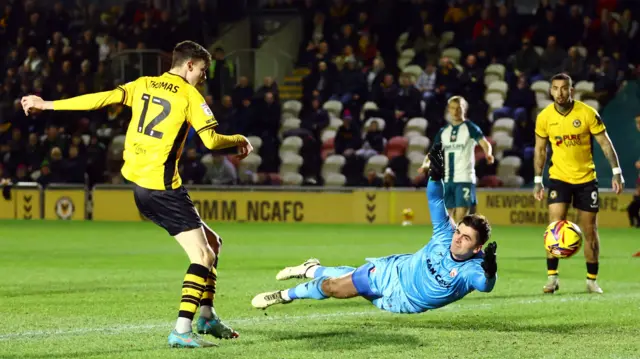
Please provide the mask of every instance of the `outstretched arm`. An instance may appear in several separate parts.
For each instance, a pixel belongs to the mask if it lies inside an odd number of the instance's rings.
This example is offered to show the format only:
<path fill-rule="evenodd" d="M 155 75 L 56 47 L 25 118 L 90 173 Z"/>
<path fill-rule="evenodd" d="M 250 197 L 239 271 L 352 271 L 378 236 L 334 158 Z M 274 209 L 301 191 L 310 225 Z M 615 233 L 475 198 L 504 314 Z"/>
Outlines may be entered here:
<path fill-rule="evenodd" d="M 487 278 L 483 271 L 477 270 L 479 271 L 475 271 L 471 274 L 469 279 L 472 287 L 476 290 L 483 292 L 487 292 L 487 293 L 492 291 L 495 285 L 497 279 L 497 275 L 491 278 Z"/>
<path fill-rule="evenodd" d="M 442 181 L 430 179 L 427 186 L 427 193 L 430 215 L 434 233 L 434 237 L 448 232 L 452 233 L 454 226 L 447 212 L 444 202 L 444 190 Z"/>
<path fill-rule="evenodd" d="M 119 87 L 110 91 L 93 93 L 56 101 L 46 101 L 37 96 L 31 95 L 23 97 L 21 101 L 25 114 L 28 115 L 31 110 L 54 110 L 58 111 L 67 110 L 95 110 L 113 104 L 120 103 L 124 103 L 125 97 L 125 93 L 123 89 Z"/>
<path fill-rule="evenodd" d="M 497 263 L 496 259 L 497 251 L 497 242 L 490 242 L 485 248 L 483 261 L 480 266 L 482 270 L 474 267 L 468 278 L 472 287 L 477 290 L 483 292 L 491 292 L 495 285 L 497 277 Z"/>

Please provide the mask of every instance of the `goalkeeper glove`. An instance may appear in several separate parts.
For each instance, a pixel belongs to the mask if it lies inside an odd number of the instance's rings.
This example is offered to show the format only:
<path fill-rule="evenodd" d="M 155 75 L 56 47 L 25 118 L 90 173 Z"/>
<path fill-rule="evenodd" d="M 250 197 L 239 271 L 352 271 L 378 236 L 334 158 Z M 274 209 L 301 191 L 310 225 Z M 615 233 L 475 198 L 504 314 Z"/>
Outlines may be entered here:
<path fill-rule="evenodd" d="M 428 154 L 428 158 L 430 163 L 429 170 L 429 175 L 432 180 L 437 181 L 441 181 L 444 176 L 444 152 L 442 149 L 442 143 L 436 143 L 431 149 Z"/>
<path fill-rule="evenodd" d="M 484 260 L 481 265 L 484 270 L 486 278 L 491 279 L 495 277 L 497 271 L 496 254 L 497 246 L 496 242 L 491 242 L 486 246 L 484 253 Z"/>

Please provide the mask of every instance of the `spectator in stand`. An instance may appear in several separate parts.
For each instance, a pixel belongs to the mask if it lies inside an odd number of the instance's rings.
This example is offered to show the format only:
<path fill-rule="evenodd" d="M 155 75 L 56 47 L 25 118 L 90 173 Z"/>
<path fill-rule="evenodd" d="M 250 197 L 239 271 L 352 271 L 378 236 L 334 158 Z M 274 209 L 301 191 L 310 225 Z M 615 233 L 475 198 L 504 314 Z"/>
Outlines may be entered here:
<path fill-rule="evenodd" d="M 214 99 L 220 99 L 223 94 L 228 94 L 231 90 L 235 81 L 236 74 L 235 71 L 235 67 L 232 61 L 226 58 L 225 52 L 222 47 L 218 47 L 214 51 L 212 59 L 207 76 L 207 84 L 209 92 L 213 95 Z"/>
<path fill-rule="evenodd" d="M 495 38 L 495 51 L 493 55 L 494 61 L 501 64 L 506 65 L 510 56 L 516 51 L 518 45 L 515 37 L 506 24 L 501 24 L 498 29 L 498 33 Z"/>
<path fill-rule="evenodd" d="M 263 100 L 257 104 L 257 109 L 254 113 L 253 126 L 255 126 L 254 131 L 257 131 L 261 138 L 268 137 L 276 137 L 280 128 L 281 112 L 281 105 L 275 101 L 275 96 L 270 92 L 266 92 Z"/>
<path fill-rule="evenodd" d="M 252 99 L 254 95 L 254 91 L 252 86 L 250 86 L 249 79 L 245 76 L 241 76 L 239 79 L 237 84 L 231 94 L 234 105 L 238 108 L 243 107 L 243 101 Z"/>
<path fill-rule="evenodd" d="M 233 185 L 238 183 L 238 177 L 237 172 L 235 167 L 227 157 L 223 155 L 214 155 L 212 163 L 208 166 L 205 177 L 205 182 L 210 183 L 214 185 Z"/>
<path fill-rule="evenodd" d="M 564 62 L 567 57 L 567 54 L 565 50 L 558 46 L 557 40 L 555 36 L 549 36 L 547 42 L 547 46 L 540 58 L 540 72 L 544 79 L 548 80 L 554 75 L 561 72 L 563 67 Z"/>
<path fill-rule="evenodd" d="M 484 26 L 480 35 L 474 39 L 473 44 L 474 50 L 477 55 L 476 61 L 479 67 L 483 69 L 491 63 L 494 62 L 496 51 L 497 44 L 496 43 L 496 39 L 492 32 L 491 28 L 488 26 Z"/>
<path fill-rule="evenodd" d="M 525 74 L 531 83 L 532 83 L 543 78 L 540 76 L 535 76 L 539 70 L 540 62 L 540 57 L 535 50 L 528 38 L 522 38 L 522 47 L 515 55 L 513 63 L 514 72 L 517 77 L 520 73 Z"/>
<path fill-rule="evenodd" d="M 205 175 L 207 172 L 207 167 L 201 162 L 197 152 L 195 148 L 188 148 L 186 151 L 186 156 L 184 156 L 179 167 L 181 176 L 184 183 L 193 185 L 194 184 L 203 184 Z"/>
<path fill-rule="evenodd" d="M 484 67 L 478 64 L 476 57 L 472 54 L 467 56 L 464 69 L 459 78 L 461 91 L 466 100 L 470 103 L 475 103 L 483 99 L 485 90 L 484 77 Z"/>
<path fill-rule="evenodd" d="M 440 43 L 438 37 L 434 33 L 433 24 L 425 24 L 423 27 L 423 32 L 418 36 L 413 45 L 414 50 L 416 54 L 414 61 L 418 63 L 424 63 L 428 60 L 433 60 L 439 58 L 440 49 L 439 44 Z"/>
<path fill-rule="evenodd" d="M 360 182 L 361 187 L 375 187 L 380 188 L 384 186 L 384 183 L 382 179 L 374 169 L 370 169 L 367 171 L 367 175 L 366 177 L 362 177 L 362 175 L 360 175 L 362 178 Z"/>
<path fill-rule="evenodd" d="M 586 73 L 585 59 L 581 56 L 576 47 L 570 47 L 568 54 L 569 55 L 564 61 L 562 67 L 562 71 L 570 75 L 573 81 L 577 82 L 585 79 Z"/>
<path fill-rule="evenodd" d="M 363 147 L 356 151 L 356 155 L 362 158 L 365 162 L 371 157 L 375 155 L 383 153 L 386 142 L 379 125 L 378 121 L 374 120 L 370 122 L 369 126 L 366 130 Z"/>
<path fill-rule="evenodd" d="M 353 120 L 350 114 L 345 114 L 342 125 L 338 129 L 334 141 L 334 145 L 335 153 L 342 155 L 345 157 L 352 157 L 357 150 L 361 148 L 362 142 L 360 132 L 353 124 Z"/>
<path fill-rule="evenodd" d="M 422 95 L 422 97 L 425 102 L 427 107 L 429 107 L 431 101 L 435 98 L 436 94 L 436 89 L 437 77 L 436 68 L 433 62 L 429 61 L 426 65 L 422 73 L 418 78 L 416 83 L 416 87 Z"/>
<path fill-rule="evenodd" d="M 319 98 L 322 103 L 328 100 L 334 90 L 335 78 L 329 70 L 326 62 L 322 61 L 317 64 L 317 68 L 310 73 L 303 81 L 303 90 L 305 103 L 307 103 L 313 98 Z"/>
<path fill-rule="evenodd" d="M 263 80 L 263 85 L 256 90 L 254 97 L 258 99 L 263 99 L 265 95 L 268 91 L 273 94 L 275 102 L 280 104 L 280 97 L 278 85 L 274 81 L 273 77 L 267 75 Z"/>
<path fill-rule="evenodd" d="M 528 83 L 525 75 L 521 74 L 518 78 L 516 88 L 513 87 L 508 90 L 507 97 L 504 103 L 504 107 L 494 111 L 494 120 L 505 117 L 514 119 L 516 123 L 516 127 L 514 131 L 514 141 L 517 143 L 523 143 L 527 145 L 533 144 L 533 121 L 529 120 L 529 115 L 536 104 L 535 94 L 530 88 L 530 84 Z"/>
<path fill-rule="evenodd" d="M 440 67 L 437 74 L 436 83 L 436 93 L 440 95 L 442 102 L 446 102 L 447 99 L 453 96 L 454 93 L 458 91 L 459 83 L 458 79 L 459 77 L 459 72 L 452 61 L 448 57 L 444 57 L 440 59 Z"/>
<path fill-rule="evenodd" d="M 385 65 L 383 59 L 377 56 L 373 61 L 372 67 L 367 70 L 365 75 L 366 79 L 367 86 L 369 94 L 372 94 L 378 91 L 381 84 L 385 75 L 390 73 L 385 69 Z"/>
<path fill-rule="evenodd" d="M 66 183 L 85 184 L 85 176 L 87 165 L 86 159 L 82 156 L 80 156 L 80 151 L 78 147 L 72 144 L 69 148 L 69 152 L 68 159 L 63 160 L 64 179 Z"/>
<path fill-rule="evenodd" d="M 370 66 L 376 57 L 378 52 L 376 45 L 372 41 L 370 34 L 365 32 L 360 36 L 356 50 L 356 59 L 365 66 Z"/>
<path fill-rule="evenodd" d="M 353 58 L 345 60 L 344 68 L 339 72 L 338 81 L 334 94 L 331 99 L 340 101 L 345 106 L 352 102 L 359 102 L 362 97 L 366 94 L 366 83 L 363 74 L 356 66 L 356 60 Z"/>
<path fill-rule="evenodd" d="M 396 100 L 394 121 L 387 122 L 385 129 L 388 129 L 389 137 L 402 135 L 407 121 L 412 118 L 420 116 L 422 112 L 421 107 L 421 103 L 422 96 L 415 86 L 411 76 L 407 74 L 402 74 L 400 77 L 400 86 Z"/>
<path fill-rule="evenodd" d="M 563 38 L 564 39 L 563 43 L 564 47 L 570 47 L 575 45 L 579 43 L 582 37 L 584 30 L 584 21 L 580 9 L 579 5 L 571 5 L 570 12 L 563 30 L 564 35 Z"/>
<path fill-rule="evenodd" d="M 215 131 L 222 134 L 239 133 L 246 133 L 246 124 L 242 124 L 237 122 L 235 116 L 237 111 L 233 104 L 231 96 L 227 95 L 222 97 L 220 105 L 214 107 L 215 109 L 214 113 L 216 118 L 218 122 L 218 126 Z"/>
<path fill-rule="evenodd" d="M 312 98 L 310 105 L 304 107 L 302 111 L 300 116 L 301 120 L 301 127 L 310 131 L 318 142 L 320 139 L 321 131 L 329 125 L 330 121 L 330 117 L 327 111 L 322 108 L 320 100 L 317 98 Z"/>
<path fill-rule="evenodd" d="M 343 49 L 347 46 L 354 48 L 356 47 L 358 42 L 358 38 L 357 34 L 353 30 L 353 26 L 350 24 L 342 25 L 341 33 L 334 36 L 334 41 L 332 45 L 332 49 Z"/>

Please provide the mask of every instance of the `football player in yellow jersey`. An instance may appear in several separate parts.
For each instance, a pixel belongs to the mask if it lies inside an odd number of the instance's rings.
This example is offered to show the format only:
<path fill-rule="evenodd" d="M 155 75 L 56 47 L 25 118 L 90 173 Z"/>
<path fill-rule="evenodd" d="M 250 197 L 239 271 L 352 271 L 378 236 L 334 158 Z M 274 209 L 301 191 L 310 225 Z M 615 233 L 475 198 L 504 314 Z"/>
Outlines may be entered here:
<path fill-rule="evenodd" d="M 593 156 L 593 137 L 598 142 L 612 168 L 612 186 L 615 193 L 620 194 L 624 187 L 624 181 L 618 161 L 618 157 L 601 118 L 596 110 L 582 102 L 573 100 L 572 78 L 565 74 L 558 74 L 552 77 L 550 92 L 554 102 L 541 111 L 536 120 L 535 132 L 536 136 L 534 160 L 535 183 L 534 192 L 535 198 L 540 201 L 545 197 L 542 178 L 546 158 L 547 144 L 550 144 L 552 152 L 549 170 L 549 182 L 548 205 L 550 222 L 565 219 L 570 204 L 577 210 L 579 224 L 585 236 L 586 244 L 584 249 L 587 271 L 587 291 L 591 293 L 603 293 L 596 281 L 598 271 L 599 249 L 599 238 L 597 230 L 597 213 L 599 209 L 598 187 Z M 545 293 L 553 293 L 559 288 L 558 271 L 559 259 L 547 255 L 548 280 L 543 289 Z"/>
<path fill-rule="evenodd" d="M 142 214 L 174 236 L 187 254 L 191 262 L 182 286 L 182 295 L 176 327 L 167 338 L 171 347 L 207 347 L 215 344 L 204 340 L 192 331 L 192 323 L 196 310 L 200 306 L 200 316 L 196 324 L 198 333 L 227 339 L 236 338 L 239 334 L 223 323 L 216 314 L 213 305 L 217 275 L 217 262 L 222 239 L 202 221 L 181 181 L 177 167 L 189 129 L 193 126 L 207 148 L 214 149 L 238 147 L 241 159 L 245 157 L 254 149 L 243 135 L 222 135 L 215 132 L 217 122 L 202 96 L 194 86 L 205 80 L 211 56 L 205 48 L 192 41 L 185 41 L 176 45 L 173 51 L 172 68 L 160 76 L 139 78 L 113 90 L 85 95 L 57 101 L 46 101 L 34 95 L 23 97 L 21 101 L 25 113 L 35 110 L 91 110 L 117 103 L 122 103 L 132 108 L 132 118 L 126 133 L 124 163 L 121 172 L 124 177 L 135 184 L 134 197 L 137 206 Z"/>

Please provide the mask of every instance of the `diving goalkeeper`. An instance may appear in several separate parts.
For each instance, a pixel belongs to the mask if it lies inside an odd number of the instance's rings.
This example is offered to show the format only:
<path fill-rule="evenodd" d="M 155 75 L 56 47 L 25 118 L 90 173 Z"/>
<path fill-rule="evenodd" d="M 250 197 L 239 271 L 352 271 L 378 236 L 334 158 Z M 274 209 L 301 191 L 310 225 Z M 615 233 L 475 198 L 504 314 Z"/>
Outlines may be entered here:
<path fill-rule="evenodd" d="M 483 254 L 482 248 L 490 236 L 491 228 L 486 218 L 480 215 L 466 215 L 456 227 L 449 218 L 443 200 L 443 153 L 441 145 L 435 145 L 429 153 L 430 165 L 427 195 L 434 233 L 428 244 L 414 254 L 401 254 L 378 258 L 368 258 L 367 263 L 357 268 L 344 266 L 336 267 L 323 267 L 317 259 L 311 259 L 298 266 L 285 268 L 277 274 L 276 279 L 307 278 L 314 279 L 290 289 L 259 294 L 252 299 L 254 308 L 263 309 L 276 304 L 286 304 L 299 299 L 311 299 L 322 300 L 328 298 L 346 299 L 360 296 L 370 300 L 377 308 L 396 313 L 418 313 L 442 307 L 459 300 L 472 291 L 491 292 L 497 280 L 496 242 L 488 244 Z"/>

